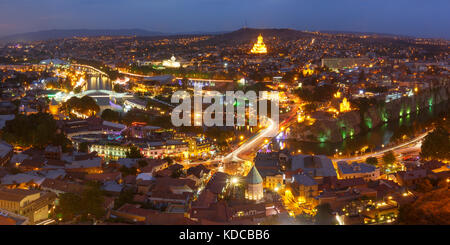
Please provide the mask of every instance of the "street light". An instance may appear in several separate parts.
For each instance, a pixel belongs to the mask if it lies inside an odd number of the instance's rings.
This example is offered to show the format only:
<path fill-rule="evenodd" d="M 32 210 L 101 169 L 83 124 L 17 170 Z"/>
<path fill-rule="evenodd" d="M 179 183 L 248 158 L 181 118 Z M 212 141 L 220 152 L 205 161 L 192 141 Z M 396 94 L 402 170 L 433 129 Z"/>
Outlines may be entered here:
<path fill-rule="evenodd" d="M 234 185 L 236 185 L 238 182 L 239 181 L 237 177 L 232 177 L 231 179 L 231 183 Z"/>

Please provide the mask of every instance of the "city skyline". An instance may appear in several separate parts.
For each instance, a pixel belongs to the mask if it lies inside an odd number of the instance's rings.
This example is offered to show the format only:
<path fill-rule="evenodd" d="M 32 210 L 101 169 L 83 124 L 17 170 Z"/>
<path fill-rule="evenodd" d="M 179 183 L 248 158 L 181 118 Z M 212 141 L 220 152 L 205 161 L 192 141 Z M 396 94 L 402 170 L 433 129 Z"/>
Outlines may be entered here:
<path fill-rule="evenodd" d="M 450 39 L 426 36 L 448 36 L 449 17 L 444 11 L 450 7 L 450 3 L 436 0 L 432 4 L 419 1 L 329 0 L 311 1 L 277 0 L 165 0 L 143 1 L 99 0 L 43 1 L 21 0 L 15 2 L 0 0 L 0 225 L 170 225 L 185 226 L 198 225 L 196 229 L 175 227 L 164 232 L 151 231 L 166 240 L 202 240 L 207 242 L 223 240 L 279 240 L 271 225 L 328 225 L 371 225 L 425 225 L 450 225 L 450 70 L 449 55 Z M 261 225 L 259 229 L 227 227 L 217 232 L 208 231 L 212 226 Z M 291 232 L 285 229 L 283 237 L 313 233 Z"/>
<path fill-rule="evenodd" d="M 37 2 L 22 0 L 20 1 L 4 1 L 0 17 L 0 37 L 16 34 L 43 30 L 64 29 L 131 29 L 136 28 L 168 34 L 202 32 L 224 32 L 236 30 L 245 26 L 255 28 L 288 28 L 312 31 L 364 32 L 401 35 L 432 38 L 449 38 L 450 18 L 445 11 L 450 5 L 447 1 L 435 0 L 432 4 L 421 1 L 364 1 L 364 2 L 348 0 L 336 2 L 327 0 L 322 2 L 284 0 L 280 1 L 264 0 L 257 3 L 250 1 L 223 1 L 219 0 L 209 1 L 200 0 L 196 1 L 160 1 L 144 3 L 135 1 L 87 1 L 63 2 L 48 0 Z"/>

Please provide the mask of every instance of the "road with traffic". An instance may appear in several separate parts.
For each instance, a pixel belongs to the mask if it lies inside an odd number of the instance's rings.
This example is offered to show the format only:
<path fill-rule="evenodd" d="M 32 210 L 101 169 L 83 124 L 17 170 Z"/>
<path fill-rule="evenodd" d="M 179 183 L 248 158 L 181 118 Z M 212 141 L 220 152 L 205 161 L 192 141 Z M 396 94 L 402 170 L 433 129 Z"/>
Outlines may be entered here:
<path fill-rule="evenodd" d="M 346 158 L 347 157 L 342 158 L 336 157 L 338 158 L 332 158 L 333 161 L 340 161 L 355 162 L 363 161 L 368 158 L 371 157 L 376 157 L 376 158 L 380 157 L 385 153 L 391 151 L 398 154 L 406 153 L 410 153 L 412 152 L 416 153 L 420 152 L 421 143 L 423 139 L 428 133 L 432 131 L 433 130 L 430 130 L 408 141 L 394 146 L 388 147 L 385 148 L 379 151 L 373 152 L 367 154 Z"/>

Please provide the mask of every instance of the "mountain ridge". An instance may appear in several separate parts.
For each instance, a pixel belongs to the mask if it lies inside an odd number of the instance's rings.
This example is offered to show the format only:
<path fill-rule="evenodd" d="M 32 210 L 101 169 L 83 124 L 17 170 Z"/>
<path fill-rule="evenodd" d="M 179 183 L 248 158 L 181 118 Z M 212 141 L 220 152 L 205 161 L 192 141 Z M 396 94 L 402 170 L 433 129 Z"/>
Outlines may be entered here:
<path fill-rule="evenodd" d="M 166 35 L 166 33 L 134 28 L 135 29 L 55 29 L 45 30 L 33 32 L 29 32 L 14 34 L 2 37 L 0 37 L 0 41 L 6 42 L 17 41 L 35 41 L 57 39 L 69 38 L 74 37 L 84 37 L 107 36 L 153 36 Z"/>

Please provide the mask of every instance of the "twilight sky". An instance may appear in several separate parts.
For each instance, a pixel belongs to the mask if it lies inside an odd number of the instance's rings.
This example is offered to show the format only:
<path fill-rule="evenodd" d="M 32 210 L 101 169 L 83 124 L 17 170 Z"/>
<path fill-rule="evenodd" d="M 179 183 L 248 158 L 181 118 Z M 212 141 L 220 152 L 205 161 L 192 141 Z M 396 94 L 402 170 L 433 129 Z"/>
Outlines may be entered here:
<path fill-rule="evenodd" d="M 262 28 L 269 27 L 283 27 L 304 30 L 327 30 L 372 32 L 398 34 L 425 37 L 437 37 L 450 38 L 450 0 L 444 0 L 0 0 L 0 36 L 24 32 L 54 29 L 76 29 L 80 28 L 97 29 L 139 28 L 167 33 L 199 31 L 229 31 L 242 28 L 246 21 L 248 27 Z"/>

